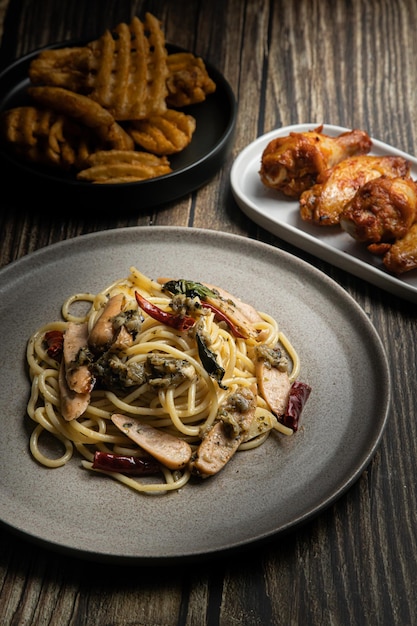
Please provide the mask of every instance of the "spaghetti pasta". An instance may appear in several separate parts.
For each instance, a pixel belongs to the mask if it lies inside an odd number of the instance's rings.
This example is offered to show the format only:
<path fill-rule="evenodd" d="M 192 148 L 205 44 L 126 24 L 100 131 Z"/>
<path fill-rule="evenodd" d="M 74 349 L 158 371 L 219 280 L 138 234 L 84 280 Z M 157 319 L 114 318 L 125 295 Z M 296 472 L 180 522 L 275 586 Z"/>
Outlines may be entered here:
<path fill-rule="evenodd" d="M 221 424 L 222 436 L 236 442 L 236 450 L 248 450 L 263 444 L 273 430 L 289 436 L 294 430 L 275 414 L 259 382 L 259 361 L 265 362 L 264 354 L 279 356 L 278 362 L 267 364 L 269 371 L 280 371 L 288 381 L 288 391 L 299 375 L 300 365 L 298 354 L 273 317 L 259 312 L 219 289 L 185 281 L 152 280 L 132 266 L 128 277 L 114 282 L 96 295 L 85 293 L 72 294 L 64 303 L 61 310 L 63 321 L 52 322 L 38 329 L 30 338 L 27 345 L 27 361 L 32 386 L 26 412 L 36 425 L 30 437 L 30 451 L 37 463 L 50 468 L 63 467 L 77 452 L 85 469 L 105 474 L 136 491 L 146 493 L 165 493 L 179 489 L 186 485 L 193 475 L 206 476 L 196 462 L 201 444 L 217 424 Z M 151 455 L 158 459 L 159 474 L 150 476 L 131 476 L 124 472 L 97 468 L 94 461 L 97 452 L 117 457 L 142 458 Z M 188 461 L 170 468 L 164 461 L 165 450 L 157 453 L 149 442 L 151 434 L 155 441 L 155 432 L 160 433 L 161 445 L 165 445 L 164 436 L 172 436 L 186 444 L 191 451 Z M 68 389 L 68 370 L 72 379 L 83 374 L 83 393 Z M 88 341 L 80 347 L 77 343 L 77 333 L 82 327 L 86 330 Z M 60 354 L 59 342 L 49 347 L 47 338 L 58 339 L 61 333 L 63 349 Z M 68 414 L 73 402 L 77 403 L 79 414 Z M 46 445 L 52 435 L 56 445 Z M 110 311 L 109 303 L 120 308 Z M 107 335 L 100 336 L 105 324 Z M 65 352 L 73 349 L 71 358 Z"/>

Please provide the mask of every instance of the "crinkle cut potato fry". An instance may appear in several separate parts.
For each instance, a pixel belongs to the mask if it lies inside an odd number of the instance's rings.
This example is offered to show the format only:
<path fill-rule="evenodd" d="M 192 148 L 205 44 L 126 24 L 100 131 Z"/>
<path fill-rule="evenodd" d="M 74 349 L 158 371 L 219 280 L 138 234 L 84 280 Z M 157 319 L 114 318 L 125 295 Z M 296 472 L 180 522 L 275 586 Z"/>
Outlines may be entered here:
<path fill-rule="evenodd" d="M 151 153 L 159 155 L 164 155 L 173 154 L 181 151 L 189 145 L 196 127 L 196 123 L 195 118 L 180 111 L 169 109 L 163 114 L 152 116 L 145 120 L 133 120 L 127 130 L 137 145 Z"/>
<path fill-rule="evenodd" d="M 66 171 L 74 167 L 79 168 L 83 167 L 88 156 L 98 149 L 104 148 L 104 144 L 92 130 L 78 124 L 77 121 L 55 111 L 31 106 L 22 106 L 5 111 L 2 116 L 2 123 L 0 127 L 0 134 L 3 140 L 11 145 L 13 150 L 16 155 L 37 163 L 58 168 Z"/>
<path fill-rule="evenodd" d="M 130 26 L 122 23 L 115 28 L 115 39 L 108 30 L 99 40 L 91 44 L 94 55 L 101 52 L 102 62 L 96 77 L 96 85 L 89 96 L 109 109 L 117 120 L 142 119 L 153 113 L 160 113 L 166 110 L 166 100 L 167 92 L 166 81 L 168 74 L 165 38 L 159 22 L 153 15 L 147 13 L 143 24 L 137 17 L 133 18 Z"/>
<path fill-rule="evenodd" d="M 145 152 L 117 150 L 112 150 L 108 151 L 99 151 L 93 154 L 88 158 L 86 164 L 88 166 L 77 174 L 77 179 L 89 181 L 96 183 L 134 182 L 153 178 L 167 174 L 172 171 L 166 156 L 159 157 Z"/>
<path fill-rule="evenodd" d="M 168 92 L 167 101 L 168 106 L 179 107 L 179 108 L 204 101 L 207 95 L 214 92 L 216 88 L 214 81 L 209 77 L 203 60 L 187 52 L 179 52 L 168 55 L 167 63 L 169 75 L 167 81 Z"/>
<path fill-rule="evenodd" d="M 94 130 L 104 143 L 115 149 L 133 149 L 133 140 L 117 122 L 116 122 L 111 114 L 99 104 L 87 97 L 60 87 L 38 86 L 40 87 L 30 87 L 28 91 L 35 101 L 44 106 L 80 121 L 85 126 Z"/>
<path fill-rule="evenodd" d="M 33 83 L 63 87 L 88 96 L 110 112 L 116 120 L 143 119 L 150 115 L 164 112 L 167 108 L 166 99 L 168 93 L 166 83 L 168 75 L 167 58 L 164 35 L 159 22 L 153 15 L 147 12 L 143 24 L 135 15 L 130 24 L 120 23 L 111 31 L 107 30 L 100 38 L 82 47 L 43 51 L 30 65 L 29 76 Z"/>

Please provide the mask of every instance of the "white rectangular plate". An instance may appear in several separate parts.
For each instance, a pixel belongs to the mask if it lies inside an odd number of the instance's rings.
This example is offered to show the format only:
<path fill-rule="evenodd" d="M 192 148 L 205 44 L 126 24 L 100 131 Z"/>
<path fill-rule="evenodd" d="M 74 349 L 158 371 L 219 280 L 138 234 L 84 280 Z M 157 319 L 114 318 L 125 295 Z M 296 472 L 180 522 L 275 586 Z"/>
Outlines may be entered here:
<path fill-rule="evenodd" d="M 236 158 L 231 171 L 231 183 L 233 194 L 239 206 L 246 215 L 262 227 L 286 241 L 325 261 L 330 263 L 392 294 L 417 303 L 417 270 L 413 270 L 400 276 L 389 274 L 384 267 L 380 258 L 368 252 L 366 246 L 357 242 L 347 233 L 336 227 L 325 228 L 306 223 L 300 218 L 299 202 L 267 187 L 261 182 L 259 173 L 263 151 L 269 142 L 276 137 L 286 136 L 291 132 L 303 132 L 317 128 L 319 124 L 310 123 L 283 127 L 265 134 L 246 147 Z M 391 155 L 402 156 L 409 161 L 411 168 L 411 177 L 417 179 L 417 159 L 380 141 L 373 139 L 371 154 L 378 155 Z M 336 136 L 350 129 L 332 125 L 323 125 L 323 132 L 331 136 Z"/>

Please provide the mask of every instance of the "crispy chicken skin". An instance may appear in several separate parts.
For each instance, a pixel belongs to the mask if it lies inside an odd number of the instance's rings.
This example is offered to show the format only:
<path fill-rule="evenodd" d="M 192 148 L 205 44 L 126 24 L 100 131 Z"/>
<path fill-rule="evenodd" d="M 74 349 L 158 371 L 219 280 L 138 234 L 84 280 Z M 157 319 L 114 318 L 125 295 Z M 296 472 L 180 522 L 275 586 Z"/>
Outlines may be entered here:
<path fill-rule="evenodd" d="M 387 242 L 404 237 L 411 226 L 417 219 L 417 183 L 409 177 L 391 178 L 383 176 L 370 181 L 358 190 L 353 199 L 349 202 L 340 215 L 340 224 L 342 228 L 358 241 L 366 243 L 372 243 Z"/>
<path fill-rule="evenodd" d="M 415 222 L 406 233 L 404 237 L 398 239 L 391 245 L 389 249 L 383 257 L 383 263 L 389 272 L 399 275 L 417 268 L 417 222 Z"/>
<path fill-rule="evenodd" d="M 358 190 L 369 181 L 381 176 L 392 177 L 401 177 L 409 175 L 410 167 L 407 161 L 403 157 L 359 155 L 345 159 L 319 176 L 315 185 L 301 194 L 300 201 L 300 215 L 303 220 L 321 226 L 330 226 L 339 224 L 340 215 L 346 206 L 353 198 Z"/>
<path fill-rule="evenodd" d="M 348 157 L 359 154 L 366 154 L 370 151 L 372 143 L 370 137 L 365 131 L 359 130 L 348 131 L 336 137 L 331 137 L 322 133 L 322 125 L 313 130 L 302 133 L 292 132 L 288 136 L 275 138 L 268 144 L 263 152 L 261 160 L 260 178 L 265 186 L 278 190 L 288 196 L 298 198 L 302 192 L 311 187 L 316 181 L 318 175 Z"/>

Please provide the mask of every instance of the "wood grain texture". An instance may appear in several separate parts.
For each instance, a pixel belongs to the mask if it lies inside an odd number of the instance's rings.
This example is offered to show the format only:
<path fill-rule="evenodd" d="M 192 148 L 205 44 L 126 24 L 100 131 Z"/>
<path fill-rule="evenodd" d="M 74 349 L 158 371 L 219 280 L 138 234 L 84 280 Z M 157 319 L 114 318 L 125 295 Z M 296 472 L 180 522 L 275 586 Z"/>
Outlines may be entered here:
<path fill-rule="evenodd" d="M 381 337 L 390 362 L 393 381 L 392 413 L 381 446 L 366 471 L 347 493 L 315 519 L 285 536 L 212 561 L 161 569 L 129 568 L 81 563 L 75 558 L 50 553 L 3 528 L 0 534 L 0 624 L 7 626 L 224 626 L 251 625 L 412 626 L 416 624 L 417 534 L 416 474 L 417 470 L 416 308 L 297 249 L 253 224 L 238 208 L 231 196 L 229 178 L 232 162 L 239 152 L 259 135 L 283 125 L 314 121 L 367 129 L 371 135 L 414 155 L 417 150 L 417 2 L 380 0 L 202 0 L 148 1 L 108 0 L 12 0 L 0 2 L 0 19 L 4 16 L 0 62 L 3 67 L 25 53 L 55 41 L 97 38 L 104 29 L 150 10 L 163 21 L 168 40 L 202 55 L 223 73 L 234 90 L 239 106 L 233 153 L 215 177 L 200 190 L 172 203 L 151 210 L 82 214 L 62 208 L 60 198 L 56 198 L 56 210 L 47 215 L 43 196 L 35 197 L 12 184 L 9 196 L 2 195 L 0 217 L 0 267 L 49 244 L 97 230 L 139 225 L 174 225 L 221 230 L 254 238 L 289 251 L 315 265 L 341 284 L 365 310 Z"/>

